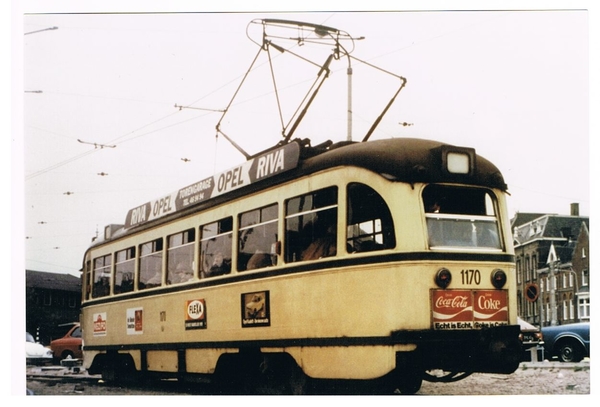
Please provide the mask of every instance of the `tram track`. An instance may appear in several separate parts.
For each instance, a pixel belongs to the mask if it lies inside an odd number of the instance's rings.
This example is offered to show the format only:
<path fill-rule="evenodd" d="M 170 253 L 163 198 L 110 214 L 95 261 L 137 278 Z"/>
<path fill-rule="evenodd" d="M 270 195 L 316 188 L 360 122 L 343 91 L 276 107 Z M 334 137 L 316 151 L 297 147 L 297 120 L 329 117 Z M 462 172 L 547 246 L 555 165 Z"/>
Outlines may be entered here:
<path fill-rule="evenodd" d="M 539 362 L 523 362 L 517 371 L 511 375 L 489 374 L 475 374 L 459 382 L 439 384 L 424 382 L 417 395 L 500 395 L 553 394 L 590 394 L 590 363 L 588 358 L 579 363 Z M 77 371 L 54 367 L 43 370 L 39 367 L 28 367 L 26 376 L 27 380 L 27 389 L 34 395 L 200 395 L 217 395 L 212 387 L 204 384 L 182 383 L 175 380 L 148 380 L 126 386 L 118 383 L 111 384 L 103 381 L 100 375 L 90 375 L 84 370 Z M 350 389 L 340 381 L 321 384 L 314 394 L 359 394 L 361 389 Z"/>

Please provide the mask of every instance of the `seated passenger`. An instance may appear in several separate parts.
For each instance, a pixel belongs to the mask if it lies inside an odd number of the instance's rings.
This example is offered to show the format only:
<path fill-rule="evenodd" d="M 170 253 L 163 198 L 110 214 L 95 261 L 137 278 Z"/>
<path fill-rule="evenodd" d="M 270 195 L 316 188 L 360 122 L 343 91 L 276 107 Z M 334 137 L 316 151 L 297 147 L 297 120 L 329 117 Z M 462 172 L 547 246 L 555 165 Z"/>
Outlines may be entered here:
<path fill-rule="evenodd" d="M 313 260 L 325 257 L 334 256 L 336 253 L 336 213 L 334 212 L 324 211 L 319 214 L 313 230 L 312 235 L 316 237 L 301 254 L 301 260 Z"/>
<path fill-rule="evenodd" d="M 217 276 L 229 273 L 231 269 L 230 265 L 221 252 L 217 252 L 214 257 L 213 263 L 209 270 L 205 272 L 205 276 L 208 277 Z"/>
<path fill-rule="evenodd" d="M 145 282 L 145 288 L 149 288 L 154 287 L 161 285 L 162 279 L 162 273 L 159 271 L 157 271 L 154 276 Z"/>
<path fill-rule="evenodd" d="M 250 258 L 247 263 L 246 270 L 256 269 L 273 266 L 273 262 L 270 254 L 266 253 L 256 252 Z"/>
<path fill-rule="evenodd" d="M 187 282 L 193 278 L 193 273 L 190 268 L 186 266 L 184 262 L 181 262 L 177 264 L 176 268 L 169 277 L 169 284 L 175 284 Z"/>
<path fill-rule="evenodd" d="M 335 235 L 329 235 L 320 237 L 315 240 L 302 252 L 301 257 L 302 260 L 312 260 L 319 259 L 325 257 L 334 256 L 336 253 L 336 239 Z"/>

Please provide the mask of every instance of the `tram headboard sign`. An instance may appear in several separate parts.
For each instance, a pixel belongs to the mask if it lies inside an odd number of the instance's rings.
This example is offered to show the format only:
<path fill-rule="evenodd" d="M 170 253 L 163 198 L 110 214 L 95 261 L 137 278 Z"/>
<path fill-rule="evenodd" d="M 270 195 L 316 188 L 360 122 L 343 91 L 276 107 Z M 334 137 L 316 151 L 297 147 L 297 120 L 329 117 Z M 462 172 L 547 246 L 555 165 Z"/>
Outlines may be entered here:
<path fill-rule="evenodd" d="M 212 198 L 240 188 L 289 170 L 294 168 L 298 165 L 299 157 L 299 145 L 295 143 L 289 143 L 282 147 L 270 151 L 251 159 L 240 165 L 202 180 L 159 198 L 134 208 L 128 211 L 125 223 L 125 228 L 130 228 L 176 212 Z"/>

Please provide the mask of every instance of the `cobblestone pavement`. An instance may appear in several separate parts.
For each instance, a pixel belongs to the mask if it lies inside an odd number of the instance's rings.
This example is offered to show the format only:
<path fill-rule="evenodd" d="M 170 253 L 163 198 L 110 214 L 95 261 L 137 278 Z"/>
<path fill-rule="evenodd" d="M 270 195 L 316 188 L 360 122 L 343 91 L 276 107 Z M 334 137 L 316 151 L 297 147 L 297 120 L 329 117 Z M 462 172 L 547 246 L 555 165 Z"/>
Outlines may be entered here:
<path fill-rule="evenodd" d="M 517 371 L 511 375 L 491 374 L 474 374 L 460 381 L 453 383 L 438 383 L 424 382 L 418 394 L 443 395 L 538 395 L 559 394 L 563 395 L 582 394 L 590 394 L 591 390 L 590 377 L 590 364 L 588 360 L 580 363 L 541 362 L 537 363 L 522 363 Z"/>
<path fill-rule="evenodd" d="M 590 371 L 591 371 L 589 358 L 580 363 L 538 362 L 522 363 L 517 371 L 511 375 L 493 374 L 474 374 L 461 381 L 450 383 L 432 383 L 424 381 L 418 395 L 546 395 L 550 394 L 571 395 L 591 394 Z M 192 393 L 176 387 L 163 386 L 157 387 L 117 387 L 104 385 L 98 376 L 90 376 L 85 373 L 55 366 L 46 368 L 38 367 L 28 367 L 27 372 L 26 388 L 35 395 L 146 395 L 203 394 L 200 389 Z"/>

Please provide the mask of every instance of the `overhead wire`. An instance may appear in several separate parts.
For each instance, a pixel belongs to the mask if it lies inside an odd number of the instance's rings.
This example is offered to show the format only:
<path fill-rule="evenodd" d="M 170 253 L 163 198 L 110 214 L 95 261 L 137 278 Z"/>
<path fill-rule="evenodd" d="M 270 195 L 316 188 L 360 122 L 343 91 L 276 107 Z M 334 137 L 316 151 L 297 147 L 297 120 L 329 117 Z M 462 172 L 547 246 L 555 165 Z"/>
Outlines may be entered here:
<path fill-rule="evenodd" d="M 205 116 L 211 113 L 207 113 L 200 115 L 175 123 L 144 133 L 127 138 L 128 136 L 152 125 L 161 122 L 178 113 L 181 109 L 177 111 L 169 114 L 140 127 L 109 141 L 111 143 L 118 145 L 164 130 Z M 26 181 L 30 180 L 38 176 L 78 160 L 98 151 L 98 148 L 81 153 L 62 161 L 32 173 L 25 176 Z M 186 106 L 192 106 L 200 101 L 213 94 L 239 79 L 239 76 L 199 98 Z M 268 62 L 263 63 L 256 67 L 257 69 Z M 325 21 L 329 20 L 333 16 L 329 16 Z M 389 52 L 392 53 L 398 51 L 398 50 Z M 239 102 L 242 103 L 246 103 L 249 101 Z"/>

